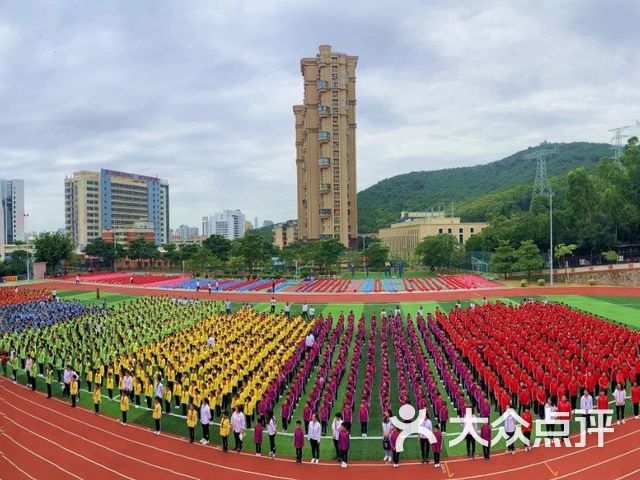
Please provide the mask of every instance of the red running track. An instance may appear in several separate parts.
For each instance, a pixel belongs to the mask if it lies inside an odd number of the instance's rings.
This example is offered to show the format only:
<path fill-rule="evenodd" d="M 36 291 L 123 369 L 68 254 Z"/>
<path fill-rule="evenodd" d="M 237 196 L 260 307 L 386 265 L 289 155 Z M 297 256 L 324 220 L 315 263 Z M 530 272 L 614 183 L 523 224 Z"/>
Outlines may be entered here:
<path fill-rule="evenodd" d="M 276 299 L 281 302 L 287 301 L 296 303 L 306 300 L 316 303 L 382 303 L 405 302 L 434 301 L 451 301 L 483 297 L 492 297 L 513 296 L 518 297 L 560 295 L 638 296 L 640 296 L 640 287 L 594 286 L 579 286 L 577 287 L 536 287 L 516 288 L 504 287 L 500 288 L 426 292 L 342 293 L 312 293 L 284 292 L 275 294 Z M 87 291 L 95 291 L 97 287 L 102 291 L 133 295 L 154 295 L 221 300 L 228 299 L 235 302 L 268 302 L 273 295 L 269 293 L 239 292 L 196 292 L 192 290 L 178 290 L 115 285 L 88 284 L 61 281 L 48 281 L 44 283 L 37 283 L 35 288 L 48 288 L 62 290 Z"/>
<path fill-rule="evenodd" d="M 489 462 L 456 458 L 443 462 L 444 468 L 434 469 L 433 464 L 422 465 L 414 462 L 404 462 L 398 470 L 381 463 L 350 462 L 347 471 L 330 462 L 298 465 L 286 458 L 273 460 L 248 454 L 224 453 L 216 447 L 189 443 L 183 438 L 163 434 L 155 437 L 149 429 L 134 425 L 122 426 L 113 418 L 95 415 L 90 411 L 80 407 L 73 409 L 65 402 L 55 399 L 47 400 L 44 395 L 0 377 L 0 478 L 5 479 L 89 479 L 94 480 L 124 478 L 129 480 L 198 479 L 220 478 L 225 480 L 256 479 L 322 479 L 388 480 L 425 477 L 437 479 L 471 480 L 480 479 L 510 480 L 523 478 L 538 479 L 578 479 L 619 480 L 640 478 L 640 422 L 632 419 L 605 436 L 605 446 L 598 449 L 594 435 L 589 437 L 585 448 L 538 448 L 528 452 L 520 451 L 513 456 L 500 453 L 493 455 Z M 214 428 L 212 438 L 218 439 Z"/>

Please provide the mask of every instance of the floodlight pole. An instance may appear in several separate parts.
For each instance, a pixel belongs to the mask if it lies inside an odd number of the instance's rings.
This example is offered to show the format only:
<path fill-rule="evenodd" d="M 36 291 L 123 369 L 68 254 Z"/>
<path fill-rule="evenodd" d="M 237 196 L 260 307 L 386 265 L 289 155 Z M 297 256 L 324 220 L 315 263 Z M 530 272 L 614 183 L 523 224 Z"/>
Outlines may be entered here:
<path fill-rule="evenodd" d="M 550 216 L 549 220 L 550 224 L 550 285 L 553 286 L 554 284 L 554 280 L 553 257 L 553 200 L 554 192 L 550 190 L 549 194 Z"/>
<path fill-rule="evenodd" d="M 24 218 L 24 222 L 25 242 L 27 254 L 26 267 L 26 278 L 28 282 L 30 279 L 30 262 L 29 239 L 27 226 L 27 223 L 29 215 L 27 212 L 23 214 Z"/>

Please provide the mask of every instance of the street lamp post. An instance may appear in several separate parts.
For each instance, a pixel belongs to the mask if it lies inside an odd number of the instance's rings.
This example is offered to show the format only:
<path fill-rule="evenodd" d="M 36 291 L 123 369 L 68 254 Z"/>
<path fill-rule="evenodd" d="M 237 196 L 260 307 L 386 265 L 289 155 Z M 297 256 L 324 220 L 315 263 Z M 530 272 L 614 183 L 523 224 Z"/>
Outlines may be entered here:
<path fill-rule="evenodd" d="M 27 226 L 29 214 L 25 212 L 24 217 L 24 223 L 25 241 L 27 254 L 26 267 L 26 271 L 27 281 L 31 280 L 30 279 L 30 259 L 29 242 L 29 238 Z"/>
<path fill-rule="evenodd" d="M 549 194 L 550 214 L 550 285 L 553 286 L 554 284 L 554 280 L 553 257 L 553 200 L 554 192 L 550 190 Z"/>

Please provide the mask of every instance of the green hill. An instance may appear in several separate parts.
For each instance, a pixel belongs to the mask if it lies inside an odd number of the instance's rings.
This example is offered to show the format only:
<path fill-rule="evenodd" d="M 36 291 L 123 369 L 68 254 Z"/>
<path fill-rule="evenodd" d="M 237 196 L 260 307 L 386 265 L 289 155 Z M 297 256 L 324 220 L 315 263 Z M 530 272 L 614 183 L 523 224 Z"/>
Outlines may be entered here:
<path fill-rule="evenodd" d="M 449 210 L 451 202 L 455 202 L 456 215 L 461 214 L 465 220 L 483 220 L 500 199 L 508 200 L 509 205 L 501 204 L 500 208 L 515 209 L 526 208 L 536 171 L 536 159 L 525 159 L 525 154 L 533 150 L 533 147 L 488 164 L 431 171 L 412 172 L 388 178 L 358 193 L 358 220 L 360 232 L 374 232 L 398 220 L 401 210 L 418 211 L 438 208 L 438 204 L 446 204 Z M 558 154 L 547 161 L 548 177 L 558 176 L 579 166 L 590 168 L 610 153 L 610 145 L 584 142 L 549 144 L 558 146 Z"/>

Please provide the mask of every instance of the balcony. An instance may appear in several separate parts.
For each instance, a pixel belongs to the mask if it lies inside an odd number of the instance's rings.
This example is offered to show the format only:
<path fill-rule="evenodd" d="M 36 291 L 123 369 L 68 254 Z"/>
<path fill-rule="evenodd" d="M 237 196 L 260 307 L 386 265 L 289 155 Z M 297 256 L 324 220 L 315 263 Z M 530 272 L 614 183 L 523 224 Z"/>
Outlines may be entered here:
<path fill-rule="evenodd" d="M 321 131 L 319 132 L 318 133 L 318 140 L 322 142 L 324 142 L 329 141 L 331 137 L 331 133 L 326 131 Z"/>
<path fill-rule="evenodd" d="M 329 115 L 330 113 L 330 108 L 326 106 L 318 106 L 317 108 L 317 112 L 319 117 L 323 117 Z"/>
<path fill-rule="evenodd" d="M 331 216 L 331 209 L 324 208 L 320 208 L 322 209 L 319 209 L 319 214 L 321 218 L 327 218 Z"/>
<path fill-rule="evenodd" d="M 331 164 L 330 158 L 326 157 L 320 157 L 318 161 L 318 164 L 320 168 L 326 168 L 330 166 L 330 162 Z"/>
<path fill-rule="evenodd" d="M 331 185 L 328 183 L 322 183 L 321 185 L 320 183 L 319 191 L 322 193 L 326 193 L 330 192 L 331 188 Z"/>
<path fill-rule="evenodd" d="M 329 83 L 326 81 L 322 80 L 318 80 L 317 83 L 317 88 L 319 91 L 324 90 L 325 90 L 329 87 Z"/>

